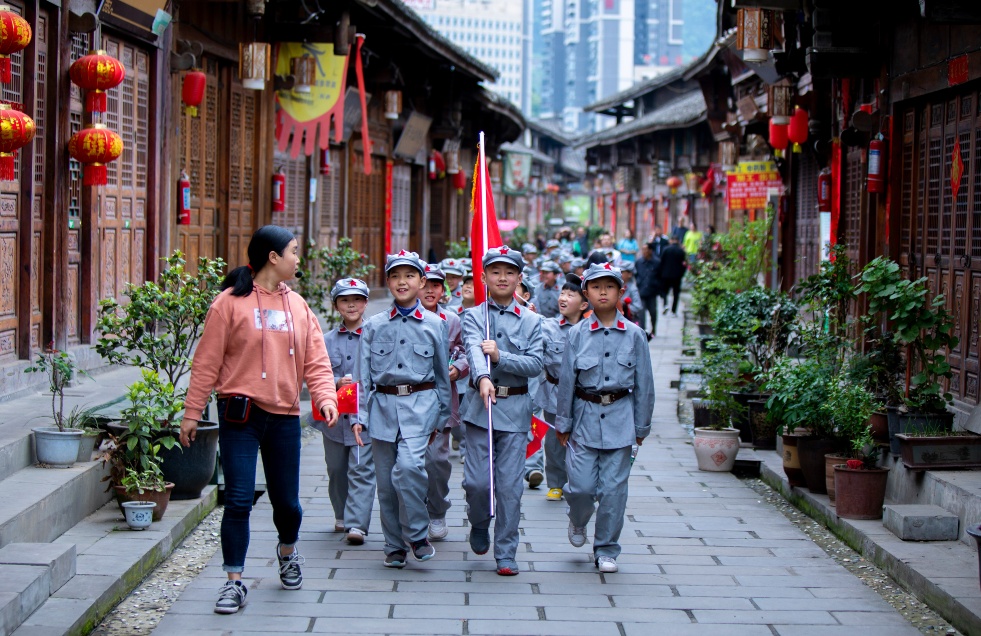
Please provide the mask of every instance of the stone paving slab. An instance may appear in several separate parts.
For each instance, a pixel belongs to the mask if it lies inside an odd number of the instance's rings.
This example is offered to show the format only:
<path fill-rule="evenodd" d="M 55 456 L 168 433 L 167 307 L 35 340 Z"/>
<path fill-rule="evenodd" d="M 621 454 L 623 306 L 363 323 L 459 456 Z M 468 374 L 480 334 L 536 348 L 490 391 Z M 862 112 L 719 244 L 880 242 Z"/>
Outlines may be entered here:
<path fill-rule="evenodd" d="M 423 564 L 411 561 L 405 570 L 384 569 L 377 505 L 365 546 L 349 547 L 333 532 L 320 441 L 314 440 L 303 448 L 301 478 L 305 516 L 299 548 L 306 559 L 302 591 L 281 591 L 273 558 L 276 536 L 266 498 L 255 506 L 245 580 L 250 589 L 248 605 L 236 615 L 221 616 L 211 613 L 223 577 L 218 554 L 169 610 L 153 634 L 195 635 L 269 633 L 421 634 L 649 635 L 803 636 L 868 635 L 911 636 L 918 633 L 898 613 L 732 475 L 698 472 L 689 438 L 676 419 L 677 390 L 668 386 L 678 375 L 681 319 L 665 318 L 664 333 L 651 344 L 658 402 L 653 434 L 640 450 L 630 482 L 631 495 L 622 540 L 624 549 L 618 574 L 598 574 L 588 548 L 576 549 L 567 544 L 565 503 L 545 501 L 545 488 L 525 492 L 518 559 L 522 574 L 512 578 L 497 577 L 492 555 L 475 556 L 468 549 L 460 466 L 454 460 L 448 540 L 436 544 L 436 558 Z"/>

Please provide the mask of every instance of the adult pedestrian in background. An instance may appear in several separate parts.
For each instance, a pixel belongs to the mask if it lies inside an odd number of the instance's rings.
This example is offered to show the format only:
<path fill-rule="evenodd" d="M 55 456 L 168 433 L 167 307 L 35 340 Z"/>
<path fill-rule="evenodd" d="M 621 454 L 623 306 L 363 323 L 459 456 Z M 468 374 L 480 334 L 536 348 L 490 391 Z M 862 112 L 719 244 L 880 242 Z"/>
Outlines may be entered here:
<path fill-rule="evenodd" d="M 652 235 L 649 243 L 652 247 L 653 255 L 659 258 L 664 249 L 669 245 L 669 239 L 664 235 L 660 226 L 654 226 Z"/>
<path fill-rule="evenodd" d="M 623 262 L 635 262 L 638 249 L 638 243 L 634 236 L 634 233 L 628 229 L 625 237 L 620 240 L 616 245 L 616 249 L 620 251 L 621 255 L 619 259 Z"/>
<path fill-rule="evenodd" d="M 573 248 L 574 253 L 584 259 L 588 257 L 590 251 L 589 244 L 588 235 L 584 227 L 577 227 Z"/>
<path fill-rule="evenodd" d="M 669 245 L 662 253 L 658 264 L 655 269 L 656 276 L 660 282 L 665 294 L 665 305 L 663 313 L 667 314 L 668 310 L 666 299 L 666 294 L 669 289 L 673 293 L 671 308 L 672 314 L 676 316 L 681 287 L 681 281 L 687 270 L 687 255 L 674 236 L 672 236 Z"/>
<path fill-rule="evenodd" d="M 649 335 L 656 336 L 657 312 L 657 297 L 662 295 L 661 285 L 655 272 L 661 259 L 654 254 L 655 243 L 651 242 L 644 245 L 641 250 L 641 254 L 635 264 L 638 290 L 643 303 L 644 310 L 640 314 L 641 327 L 646 330 L 646 316 L 649 315 L 651 320 Z"/>
<path fill-rule="evenodd" d="M 303 560 L 295 548 L 303 512 L 298 498 L 301 437 L 299 401 L 303 382 L 307 382 L 313 401 L 331 427 L 339 419 L 333 374 L 319 321 L 301 297 L 284 284 L 296 276 L 299 261 L 297 240 L 288 229 L 268 224 L 254 233 L 247 249 L 249 264 L 232 270 L 222 282 L 222 290 L 209 309 L 200 341 L 195 352 L 179 440 L 187 448 L 195 439 L 199 418 L 213 390 L 218 392 L 219 446 L 225 485 L 225 503 L 221 526 L 223 568 L 229 579 L 220 590 L 215 613 L 232 614 L 245 604 L 247 589 L 241 580 L 250 538 L 249 519 L 254 499 L 257 455 L 261 452 L 279 542 L 276 554 L 281 585 L 289 591 L 302 587 L 301 565 Z"/>
<path fill-rule="evenodd" d="M 694 222 L 691 222 L 688 231 L 685 236 L 683 243 L 684 250 L 687 255 L 689 263 L 694 262 L 701 247 L 703 236 Z"/>

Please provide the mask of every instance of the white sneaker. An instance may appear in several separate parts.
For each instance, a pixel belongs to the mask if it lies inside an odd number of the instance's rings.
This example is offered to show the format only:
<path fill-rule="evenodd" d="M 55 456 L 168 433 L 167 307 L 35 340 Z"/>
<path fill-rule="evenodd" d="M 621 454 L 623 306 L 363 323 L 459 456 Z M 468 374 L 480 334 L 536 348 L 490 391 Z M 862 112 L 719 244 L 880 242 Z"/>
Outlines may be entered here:
<path fill-rule="evenodd" d="M 352 528 L 347 534 L 346 538 L 348 543 L 351 545 L 363 545 L 365 541 L 366 533 L 362 530 L 358 528 Z"/>
<path fill-rule="evenodd" d="M 446 538 L 448 534 L 448 527 L 446 526 L 445 519 L 432 519 L 429 524 L 428 536 L 431 541 L 440 541 Z"/>
<path fill-rule="evenodd" d="M 334 532 L 345 532 L 347 528 L 344 523 L 343 519 L 336 519 L 335 517 L 334 524 Z"/>
<path fill-rule="evenodd" d="M 601 573 L 614 573 L 618 572 L 618 566 L 615 559 L 613 557 L 605 556 L 600 556 L 597 560 L 597 567 Z"/>
<path fill-rule="evenodd" d="M 568 528 L 568 536 L 570 544 L 578 548 L 583 547 L 587 540 L 585 527 L 575 527 L 570 521 Z"/>

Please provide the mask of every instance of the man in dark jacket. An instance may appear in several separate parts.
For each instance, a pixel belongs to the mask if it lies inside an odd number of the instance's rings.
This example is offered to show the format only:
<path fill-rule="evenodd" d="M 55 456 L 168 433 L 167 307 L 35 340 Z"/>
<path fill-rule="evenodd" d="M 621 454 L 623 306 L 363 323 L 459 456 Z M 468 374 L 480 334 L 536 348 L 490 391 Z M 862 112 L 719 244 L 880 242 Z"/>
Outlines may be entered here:
<path fill-rule="evenodd" d="M 671 308 L 672 314 L 676 316 L 681 287 L 681 281 L 687 270 L 687 256 L 676 237 L 671 236 L 669 246 L 662 252 L 659 264 L 655 270 L 656 275 L 666 293 L 668 289 L 672 291 L 672 303 Z M 669 310 L 665 302 L 664 315 Z"/>
<path fill-rule="evenodd" d="M 657 298 L 661 293 L 660 283 L 655 273 L 657 267 L 660 260 L 654 253 L 655 243 L 651 242 L 644 245 L 641 250 L 641 254 L 635 264 L 638 289 L 644 309 L 641 313 L 641 327 L 646 329 L 646 314 L 650 314 L 651 324 L 650 335 L 655 335 L 657 318 Z"/>

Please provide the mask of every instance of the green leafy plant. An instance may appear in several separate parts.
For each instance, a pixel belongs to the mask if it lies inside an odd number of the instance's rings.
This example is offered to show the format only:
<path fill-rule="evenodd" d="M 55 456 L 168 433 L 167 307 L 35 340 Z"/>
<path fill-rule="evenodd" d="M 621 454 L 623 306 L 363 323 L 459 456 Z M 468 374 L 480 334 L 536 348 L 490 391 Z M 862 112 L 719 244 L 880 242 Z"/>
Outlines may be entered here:
<path fill-rule="evenodd" d="M 174 388 L 174 383 L 164 380 L 157 372 L 143 369 L 142 379 L 128 386 L 127 395 L 130 405 L 121 411 L 126 430 L 117 435 L 109 434 L 115 446 L 105 459 L 110 466 L 110 473 L 106 478 L 113 484 L 120 484 L 129 469 L 143 474 L 160 468 L 158 454 L 161 448 L 171 449 L 178 445 L 179 429 L 175 418 L 183 408 L 183 394 Z"/>
<path fill-rule="evenodd" d="M 911 376 L 906 386 L 905 407 L 912 413 L 943 413 L 954 397 L 944 389 L 944 383 L 952 377 L 951 367 L 947 361 L 947 352 L 958 344 L 958 339 L 953 335 L 954 317 L 945 307 L 945 300 L 942 294 L 929 299 L 925 276 L 914 281 L 901 277 L 899 264 L 880 256 L 868 264 L 859 275 L 860 280 L 855 293 L 866 293 L 870 312 L 892 323 L 894 341 L 906 350 L 907 371 Z"/>
<path fill-rule="evenodd" d="M 162 472 L 158 466 L 154 465 L 151 469 L 144 471 L 139 471 L 131 468 L 127 468 L 124 475 L 121 479 L 119 485 L 125 488 L 126 493 L 132 496 L 136 495 L 138 501 L 140 496 L 147 492 L 163 492 L 166 487 Z"/>
<path fill-rule="evenodd" d="M 99 302 L 99 317 L 95 327 L 102 334 L 95 346 L 96 351 L 112 364 L 128 364 L 162 374 L 174 385 L 190 371 L 193 350 L 201 335 L 208 309 L 219 292 L 225 264 L 221 259 L 198 258 L 196 275 L 185 271 L 186 262 L 181 251 L 176 251 L 164 260 L 166 266 L 156 282 L 148 281 L 140 285 L 127 284 L 124 293 L 129 302 L 121 304 L 112 297 Z"/>
<path fill-rule="evenodd" d="M 334 309 L 329 293 L 335 282 L 340 279 L 350 277 L 365 279 L 376 267 L 368 262 L 368 255 L 353 249 L 351 238 L 345 237 L 339 240 L 336 247 L 317 247 L 313 241 L 308 242 L 301 269 L 303 276 L 298 280 L 297 291 L 306 300 L 308 304 L 324 318 L 329 328 L 340 323 L 341 319 Z"/>
<path fill-rule="evenodd" d="M 67 428 L 80 428 L 85 422 L 82 413 L 77 411 L 79 407 L 75 407 L 67 417 L 64 413 L 64 391 L 74 380 L 76 376 L 80 374 L 90 377 L 88 373 L 78 367 L 74 359 L 67 353 L 54 348 L 50 342 L 48 347 L 39 354 L 33 365 L 24 370 L 28 373 L 45 373 L 48 379 L 49 389 L 52 395 L 51 404 L 52 418 L 61 433 Z"/>
<path fill-rule="evenodd" d="M 834 426 L 825 415 L 823 409 L 829 397 L 833 375 L 833 369 L 812 357 L 799 361 L 786 357 L 781 357 L 772 367 L 771 372 L 762 389 L 770 394 L 767 405 L 771 417 L 791 431 L 797 428 L 808 428 L 816 435 L 827 438 L 834 436 Z"/>
<path fill-rule="evenodd" d="M 707 401 L 709 409 L 718 417 L 713 418 L 714 425 L 709 428 L 720 430 L 730 426 L 732 418 L 747 410 L 733 398 L 732 393 L 739 391 L 745 383 L 740 366 L 746 359 L 745 350 L 740 347 L 723 343 L 719 341 L 712 341 L 702 358 L 703 364 L 702 369 L 704 397 Z"/>
<path fill-rule="evenodd" d="M 862 460 L 866 467 L 875 467 L 875 462 L 878 452 L 878 446 L 874 443 L 870 421 L 872 414 L 883 407 L 882 403 L 862 385 L 848 382 L 846 377 L 838 377 L 831 380 L 827 399 L 821 407 L 821 413 L 828 421 L 834 432 L 836 437 L 850 441 L 853 457 Z"/>
<path fill-rule="evenodd" d="M 756 286 L 740 293 L 730 293 L 724 297 L 715 314 L 715 335 L 723 343 L 744 348 L 755 373 L 765 379 L 774 363 L 786 350 L 796 325 L 799 307 L 787 294 Z"/>
<path fill-rule="evenodd" d="M 459 241 L 446 241 L 446 257 L 455 259 L 468 258 L 471 252 L 469 245 L 464 239 Z"/>
<path fill-rule="evenodd" d="M 768 252 L 766 248 L 771 222 L 767 217 L 755 221 L 743 223 L 735 222 L 731 224 L 728 233 L 714 234 L 711 249 L 705 251 L 706 260 L 699 262 L 692 270 L 693 280 L 691 310 L 703 321 L 714 319 L 714 315 L 723 297 L 728 293 L 737 293 L 759 286 L 759 278 L 767 266 Z"/>

